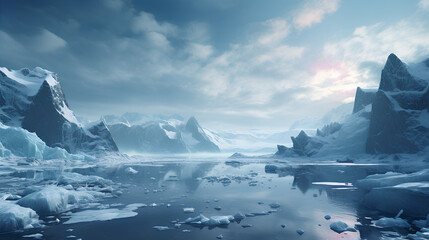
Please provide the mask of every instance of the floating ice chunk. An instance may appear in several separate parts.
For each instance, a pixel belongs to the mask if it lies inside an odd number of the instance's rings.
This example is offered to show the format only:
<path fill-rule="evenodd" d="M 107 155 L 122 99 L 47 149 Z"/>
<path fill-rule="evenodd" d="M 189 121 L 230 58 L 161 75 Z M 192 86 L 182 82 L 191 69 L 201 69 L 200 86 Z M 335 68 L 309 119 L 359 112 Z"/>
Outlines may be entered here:
<path fill-rule="evenodd" d="M 221 234 L 216 237 L 218 239 L 223 239 L 223 235 Z"/>
<path fill-rule="evenodd" d="M 331 218 L 331 216 L 330 215 L 326 215 L 323 217 L 327 220 L 330 220 Z"/>
<path fill-rule="evenodd" d="M 395 172 L 388 172 L 384 174 L 376 174 L 368 176 L 365 179 L 359 180 L 357 185 L 361 188 L 368 190 L 377 187 L 382 187 L 398 185 L 398 184 L 410 182 L 429 182 L 429 168 L 424 170 L 408 174 L 404 174 Z"/>
<path fill-rule="evenodd" d="M 222 208 L 220 206 L 216 206 L 215 208 L 214 206 L 214 209 L 220 211 Z"/>
<path fill-rule="evenodd" d="M 137 216 L 135 215 L 139 214 L 135 211 L 139 208 L 145 206 L 144 204 L 137 203 L 135 204 L 128 204 L 125 208 L 121 209 L 117 209 L 115 208 L 111 209 L 89 210 L 73 213 L 71 214 L 71 218 L 63 224 L 71 224 L 84 222 L 101 221 L 105 221 L 115 219 L 125 218 Z"/>
<path fill-rule="evenodd" d="M 125 170 L 126 173 L 131 174 L 133 175 L 138 173 L 139 172 L 131 167 L 127 167 Z"/>
<path fill-rule="evenodd" d="M 356 230 L 355 229 L 350 227 L 345 223 L 341 221 L 339 221 L 330 224 L 330 229 L 338 233 L 341 233 L 347 231 L 356 232 Z"/>
<path fill-rule="evenodd" d="M 42 239 L 43 235 L 39 233 L 35 233 L 37 234 L 24 235 L 23 237 L 27 238 Z"/>
<path fill-rule="evenodd" d="M 190 224 L 194 224 L 206 226 L 210 226 L 227 225 L 232 221 L 234 220 L 234 217 L 232 215 L 222 216 L 213 216 L 208 218 L 201 214 L 198 216 L 193 218 L 189 218 L 184 221 L 184 223 Z"/>
<path fill-rule="evenodd" d="M 185 213 L 194 213 L 194 208 L 184 208 L 183 211 Z"/>
<path fill-rule="evenodd" d="M 377 226 L 385 228 L 393 227 L 402 228 L 409 228 L 410 226 L 410 224 L 405 220 L 401 218 L 391 218 L 383 217 L 378 220 L 374 221 L 374 224 Z"/>
<path fill-rule="evenodd" d="M 181 231 L 185 233 L 191 232 L 191 230 L 185 229 Z"/>
<path fill-rule="evenodd" d="M 171 229 L 170 228 L 166 226 L 153 226 L 152 228 L 157 230 L 158 231 L 163 231 Z"/>
<path fill-rule="evenodd" d="M 427 182 L 409 182 L 391 186 L 378 187 L 374 188 L 368 193 L 365 195 L 363 203 L 368 207 L 389 213 L 394 213 L 402 209 L 409 215 L 416 217 L 424 217 L 429 211 L 429 190 L 429 181 Z M 403 204 L 411 202 L 413 204 Z"/>
<path fill-rule="evenodd" d="M 59 213 L 67 210 L 71 208 L 72 204 L 84 202 L 89 202 L 94 201 L 94 196 L 88 192 L 80 191 L 70 191 L 60 187 L 49 185 L 38 191 L 32 193 L 20 199 L 17 203 L 21 206 L 30 208 L 34 210 L 40 214 L 48 214 Z"/>
<path fill-rule="evenodd" d="M 271 208 L 275 209 L 280 207 L 281 206 L 277 203 L 273 203 L 269 204 L 270 207 Z"/>
<path fill-rule="evenodd" d="M 281 227 L 284 228 L 287 226 L 285 224 L 281 224 Z"/>
<path fill-rule="evenodd" d="M 65 237 L 68 239 L 75 238 L 77 237 L 73 235 L 69 235 Z"/>
<path fill-rule="evenodd" d="M 30 228 L 40 225 L 38 216 L 35 211 L 29 208 L 25 208 L 18 205 L 14 203 L 0 200 L 0 233 L 13 231 Z"/>
<path fill-rule="evenodd" d="M 20 195 L 10 194 L 4 199 L 7 200 L 13 201 L 18 200 L 22 198 Z"/>
<path fill-rule="evenodd" d="M 237 213 L 233 216 L 235 221 L 240 221 L 244 219 L 245 217 L 245 215 L 239 212 Z"/>
<path fill-rule="evenodd" d="M 303 235 L 304 233 L 305 232 L 301 229 L 299 229 L 295 231 L 300 235 Z"/>
<path fill-rule="evenodd" d="M 407 238 L 415 240 L 420 240 L 429 239 L 429 228 L 421 228 L 420 231 L 419 231 L 414 234 L 409 234 L 408 233 Z"/>
<path fill-rule="evenodd" d="M 252 224 L 246 224 L 242 225 L 242 228 L 249 228 L 253 226 Z"/>
<path fill-rule="evenodd" d="M 78 173 L 70 172 L 63 172 L 59 179 L 58 180 L 58 184 L 63 185 L 69 185 L 78 186 L 85 185 L 106 186 L 110 186 L 114 184 L 111 180 L 105 179 L 101 177 L 92 175 L 83 175 Z"/>

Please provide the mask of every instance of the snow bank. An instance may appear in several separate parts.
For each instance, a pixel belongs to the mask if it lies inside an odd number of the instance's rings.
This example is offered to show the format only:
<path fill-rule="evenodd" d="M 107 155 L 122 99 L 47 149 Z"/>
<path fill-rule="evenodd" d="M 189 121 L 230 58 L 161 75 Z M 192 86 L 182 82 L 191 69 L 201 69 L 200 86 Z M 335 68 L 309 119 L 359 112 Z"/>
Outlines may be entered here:
<path fill-rule="evenodd" d="M 63 188 L 51 185 L 49 185 L 38 191 L 32 193 L 22 198 L 17 202 L 20 206 L 25 207 L 31 208 L 39 214 L 53 214 L 63 212 L 72 208 L 74 204 L 94 201 L 95 199 L 94 195 L 89 192 L 81 191 L 67 190 Z"/>
<path fill-rule="evenodd" d="M 35 211 L 29 208 L 22 207 L 12 202 L 4 201 L 0 200 L 0 233 L 9 232 L 22 229 L 31 228 L 39 225 L 39 221 L 38 216 Z"/>

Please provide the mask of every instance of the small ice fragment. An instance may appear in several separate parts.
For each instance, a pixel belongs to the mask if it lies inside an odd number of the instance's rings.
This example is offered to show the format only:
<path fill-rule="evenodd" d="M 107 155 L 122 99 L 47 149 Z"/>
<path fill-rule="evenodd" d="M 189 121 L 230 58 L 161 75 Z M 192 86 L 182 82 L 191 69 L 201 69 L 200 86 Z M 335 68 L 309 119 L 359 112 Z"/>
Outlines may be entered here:
<path fill-rule="evenodd" d="M 133 175 L 138 173 L 139 172 L 131 167 L 127 167 L 125 170 L 126 173 L 131 174 Z"/>
<path fill-rule="evenodd" d="M 191 230 L 185 229 L 181 231 L 185 233 L 191 232 Z"/>
<path fill-rule="evenodd" d="M 239 221 L 244 219 L 245 217 L 246 216 L 239 212 L 237 213 L 233 216 L 234 218 L 234 220 Z"/>
<path fill-rule="evenodd" d="M 175 225 L 174 223 L 174 227 L 178 229 L 179 227 L 180 229 L 181 224 L 180 223 L 176 223 Z"/>
<path fill-rule="evenodd" d="M 259 205 L 263 205 L 265 203 L 263 202 L 258 202 Z"/>
<path fill-rule="evenodd" d="M 212 200 L 215 202 L 219 202 L 219 200 L 217 199 Z"/>
<path fill-rule="evenodd" d="M 22 198 L 21 196 L 12 194 L 8 196 L 5 200 L 14 200 L 12 201 L 17 200 L 18 200 Z"/>
<path fill-rule="evenodd" d="M 156 207 L 159 206 L 155 203 L 153 203 L 148 206 L 152 207 Z"/>
<path fill-rule="evenodd" d="M 302 229 L 299 229 L 295 231 L 300 235 L 304 234 L 304 231 Z"/>
<path fill-rule="evenodd" d="M 70 229 L 72 228 L 68 229 L 65 231 L 70 232 L 74 231 L 74 229 Z"/>
<path fill-rule="evenodd" d="M 330 224 L 330 229 L 338 233 L 341 233 L 346 231 L 355 232 L 357 231 L 354 228 L 348 227 L 349 226 L 345 223 L 341 221 L 339 221 Z"/>
<path fill-rule="evenodd" d="M 254 226 L 250 224 L 245 224 L 241 226 L 243 227 L 241 228 L 248 228 Z"/>
<path fill-rule="evenodd" d="M 326 215 L 323 217 L 327 220 L 330 220 L 331 218 L 331 216 L 330 215 Z"/>
<path fill-rule="evenodd" d="M 37 234 L 24 235 L 23 237 L 27 238 L 42 239 L 43 235 L 39 233 L 35 233 Z"/>
<path fill-rule="evenodd" d="M 269 204 L 270 207 L 271 208 L 275 209 L 280 207 L 281 206 L 277 203 L 273 203 Z"/>
<path fill-rule="evenodd" d="M 157 178 L 151 177 L 150 178 L 151 180 L 155 180 Z"/>
<path fill-rule="evenodd" d="M 76 238 L 76 236 L 72 235 L 68 235 L 70 236 L 66 236 L 66 238 L 71 239 L 72 238 Z"/>
<path fill-rule="evenodd" d="M 223 239 L 223 235 L 221 234 L 216 237 L 218 239 Z"/>
<path fill-rule="evenodd" d="M 183 212 L 186 213 L 194 213 L 194 208 L 183 208 Z"/>
<path fill-rule="evenodd" d="M 171 204 L 167 204 L 166 207 L 171 207 Z"/>
<path fill-rule="evenodd" d="M 281 227 L 284 228 L 287 226 L 285 224 L 281 224 Z"/>
<path fill-rule="evenodd" d="M 313 193 L 313 197 L 317 197 L 319 196 L 315 193 L 314 195 Z"/>
<path fill-rule="evenodd" d="M 220 211 L 222 208 L 220 206 L 216 206 L 215 208 L 214 206 L 214 209 Z"/>
<path fill-rule="evenodd" d="M 153 226 L 152 228 L 157 230 L 158 231 L 163 231 L 171 229 L 170 228 L 166 226 Z"/>
<path fill-rule="evenodd" d="M 409 223 L 405 220 L 401 218 L 390 218 L 384 217 L 377 220 L 374 222 L 376 226 L 382 227 L 385 228 L 393 227 L 404 228 L 408 228 L 410 227 Z"/>

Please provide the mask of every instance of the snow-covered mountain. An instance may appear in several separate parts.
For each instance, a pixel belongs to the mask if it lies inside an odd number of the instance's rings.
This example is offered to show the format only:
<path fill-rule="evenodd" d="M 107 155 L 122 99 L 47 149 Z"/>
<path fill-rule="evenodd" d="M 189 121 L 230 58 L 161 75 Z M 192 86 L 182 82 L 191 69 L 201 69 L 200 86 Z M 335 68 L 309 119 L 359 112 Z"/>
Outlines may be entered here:
<path fill-rule="evenodd" d="M 118 151 L 117 147 L 112 138 L 105 124 L 101 123 L 88 129 L 83 128 L 68 105 L 60 84 L 55 73 L 49 71 L 38 67 L 31 70 L 25 68 L 20 70 L 9 70 L 1 66 L 0 71 L 0 121 L 6 125 L 23 128 L 34 133 L 50 147 L 60 147 L 66 149 L 69 153 L 103 151 Z"/>
<path fill-rule="evenodd" d="M 344 118 L 340 123 L 336 122 L 325 125 L 321 130 L 317 130 L 316 136 L 309 136 L 303 131 L 296 137 L 292 137 L 293 147 L 278 146 L 277 156 L 295 156 L 299 155 L 310 156 L 317 156 L 334 154 L 393 153 L 414 153 L 429 147 L 429 59 L 420 63 L 408 65 L 404 63 L 395 55 L 391 54 L 388 58 L 385 66 L 382 72 L 379 90 L 364 90 L 358 87 L 356 93 L 353 112 Z"/>
<path fill-rule="evenodd" d="M 154 116 L 144 115 L 136 113 L 128 113 L 121 116 L 113 116 L 113 115 L 102 117 L 108 124 L 112 135 L 120 150 L 124 152 L 143 153 L 177 153 L 200 152 L 220 152 L 219 147 L 210 140 L 206 133 L 193 116 L 187 122 L 183 122 L 181 117 L 176 115 L 168 117 L 160 115 Z M 150 120 L 147 122 L 143 121 Z"/>

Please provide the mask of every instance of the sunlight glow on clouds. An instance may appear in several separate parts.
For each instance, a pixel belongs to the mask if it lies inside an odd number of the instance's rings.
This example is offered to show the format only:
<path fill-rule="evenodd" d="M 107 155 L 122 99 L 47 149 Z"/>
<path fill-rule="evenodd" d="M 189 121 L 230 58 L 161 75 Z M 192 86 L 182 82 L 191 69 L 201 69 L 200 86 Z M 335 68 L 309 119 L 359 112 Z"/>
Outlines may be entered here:
<path fill-rule="evenodd" d="M 342 103 L 352 101 L 357 87 L 374 88 L 378 86 L 381 69 L 388 55 L 393 51 L 404 61 L 415 61 L 429 56 L 429 26 L 426 12 L 428 0 L 414 1 L 414 8 L 409 17 L 394 17 L 394 21 L 368 21 L 361 25 L 361 13 L 344 20 L 344 11 L 356 11 L 355 6 L 361 6 L 360 11 L 372 2 L 363 3 L 350 1 L 306 0 L 274 14 L 266 11 L 246 15 L 237 10 L 249 4 L 263 4 L 235 1 L 228 1 L 228 7 L 212 8 L 215 2 L 192 2 L 180 11 L 176 9 L 181 3 L 170 1 L 175 7 L 146 6 L 140 1 L 108 0 L 100 4 L 84 5 L 94 13 L 90 16 L 82 13 L 80 8 L 61 7 L 47 2 L 45 8 L 38 9 L 41 2 L 33 8 L 21 9 L 19 19 L 23 21 L 22 29 L 0 26 L 0 61 L 11 68 L 40 66 L 58 72 L 72 108 L 78 113 L 95 119 L 104 114 L 121 114 L 127 111 L 139 111 L 150 114 L 171 114 L 194 115 L 204 124 L 226 122 L 244 127 L 243 122 L 270 126 L 274 123 L 281 128 L 287 128 L 294 120 L 309 116 L 319 116 Z M 323 20 L 342 21 L 340 26 L 349 26 L 343 31 L 338 31 Z M 39 16 L 40 22 L 24 18 L 37 12 L 44 13 Z M 64 13 L 64 18 L 53 21 L 56 12 Z M 235 20 L 244 18 L 246 23 L 233 25 Z M 5 13 L 12 20 L 18 19 L 18 15 Z M 209 9 L 200 15 L 192 11 Z M 232 32 L 233 38 L 227 38 L 227 32 Z"/>

